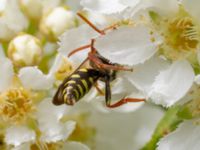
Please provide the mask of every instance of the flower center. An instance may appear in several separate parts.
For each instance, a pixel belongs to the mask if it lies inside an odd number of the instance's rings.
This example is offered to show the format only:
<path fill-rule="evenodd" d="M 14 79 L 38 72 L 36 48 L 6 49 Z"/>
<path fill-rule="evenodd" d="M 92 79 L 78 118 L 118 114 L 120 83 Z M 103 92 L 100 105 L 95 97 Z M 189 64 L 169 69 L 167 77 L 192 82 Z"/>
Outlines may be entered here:
<path fill-rule="evenodd" d="M 56 79 L 61 80 L 62 80 L 71 74 L 71 73 L 73 69 L 71 64 L 67 59 L 63 57 L 62 60 L 62 61 L 58 69 L 55 74 Z"/>
<path fill-rule="evenodd" d="M 174 19 L 168 23 L 168 30 L 167 34 L 165 38 L 167 43 L 176 50 L 191 50 L 197 48 L 198 42 L 198 33 L 196 27 L 193 23 L 192 19 L 188 17 L 179 17 Z"/>
<path fill-rule="evenodd" d="M 12 88 L 14 89 L 9 89 L 9 90 L 3 93 L 1 93 L 0 98 L 0 113 L 2 117 L 5 121 L 8 121 L 16 124 L 26 120 L 26 119 L 29 115 L 29 113 L 33 111 L 35 109 L 31 100 L 29 92 L 27 91 L 23 88 Z"/>

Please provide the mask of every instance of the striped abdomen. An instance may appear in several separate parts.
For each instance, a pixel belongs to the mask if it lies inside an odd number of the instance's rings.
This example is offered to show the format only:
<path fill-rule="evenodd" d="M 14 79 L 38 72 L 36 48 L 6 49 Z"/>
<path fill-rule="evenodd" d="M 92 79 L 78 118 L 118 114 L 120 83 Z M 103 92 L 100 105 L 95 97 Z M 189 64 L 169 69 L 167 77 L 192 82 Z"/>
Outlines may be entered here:
<path fill-rule="evenodd" d="M 84 68 L 85 69 L 80 69 L 71 74 L 68 78 L 67 77 L 59 87 L 54 97 L 53 102 L 55 105 L 59 105 L 65 103 L 69 105 L 72 105 L 80 99 L 90 90 L 92 86 L 98 79 L 98 78 L 102 76 L 100 72 L 99 71 L 94 69 L 90 69 Z"/>

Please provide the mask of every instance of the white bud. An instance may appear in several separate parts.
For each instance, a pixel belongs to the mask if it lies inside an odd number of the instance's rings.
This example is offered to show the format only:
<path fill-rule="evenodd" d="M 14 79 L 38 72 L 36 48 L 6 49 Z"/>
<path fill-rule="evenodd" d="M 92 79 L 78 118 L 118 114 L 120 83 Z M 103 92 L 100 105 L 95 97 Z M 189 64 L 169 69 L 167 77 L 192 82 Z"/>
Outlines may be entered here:
<path fill-rule="evenodd" d="M 25 14 L 30 18 L 36 20 L 37 20 L 41 17 L 42 9 L 42 4 L 41 0 L 20 0 L 20 4 L 22 8 L 23 9 Z"/>
<path fill-rule="evenodd" d="M 9 43 L 8 52 L 8 56 L 13 62 L 16 66 L 20 67 L 24 66 L 28 66 L 37 65 L 40 61 L 42 57 L 42 54 L 43 50 L 41 45 L 40 40 L 33 36 L 28 34 L 23 34 L 16 37 Z"/>
<path fill-rule="evenodd" d="M 76 18 L 73 12 L 68 10 L 63 7 L 57 7 L 55 8 L 47 14 L 44 15 L 42 20 L 40 24 L 40 28 L 41 32 L 45 35 L 51 40 L 55 40 L 59 36 L 67 29 L 68 29 L 72 28 L 76 26 Z"/>
<path fill-rule="evenodd" d="M 0 0 L 0 40 L 3 41 L 8 41 L 10 40 L 20 32 L 21 32 L 28 27 L 28 21 L 27 19 L 21 11 L 21 10 L 18 4 L 18 0 Z"/>

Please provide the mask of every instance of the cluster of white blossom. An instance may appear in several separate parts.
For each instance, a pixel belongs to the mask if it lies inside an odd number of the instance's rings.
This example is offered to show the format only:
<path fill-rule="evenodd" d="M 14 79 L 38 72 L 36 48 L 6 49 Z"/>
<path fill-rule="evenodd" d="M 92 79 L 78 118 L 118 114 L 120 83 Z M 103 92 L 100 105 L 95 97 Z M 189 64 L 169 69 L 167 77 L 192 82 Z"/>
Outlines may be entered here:
<path fill-rule="evenodd" d="M 109 150 L 136 150 L 140 149 L 147 150 L 189 150 L 187 149 L 198 150 L 200 126 L 200 28 L 200 11 L 197 0 L 169 0 L 165 1 L 157 0 L 40 0 L 0 0 L 0 128 L 0 149 L 5 150 Z M 77 103 L 73 106 L 64 105 L 56 106 L 52 103 L 53 96 L 61 83 L 66 78 L 87 58 L 90 51 L 90 43 L 94 38 L 94 48 L 104 57 L 112 62 L 133 68 L 133 71 L 117 71 L 117 78 L 111 83 L 112 97 L 112 104 L 125 97 L 145 99 L 145 102 L 133 103 L 128 103 L 116 108 L 107 108 L 105 104 L 105 96 L 100 95 L 94 87 Z M 95 31 L 89 24 L 80 18 L 80 14 L 89 20 L 100 32 Z M 87 47 L 68 58 L 69 53 L 81 47 Z M 98 82 L 101 89 L 105 89 L 103 82 Z"/>

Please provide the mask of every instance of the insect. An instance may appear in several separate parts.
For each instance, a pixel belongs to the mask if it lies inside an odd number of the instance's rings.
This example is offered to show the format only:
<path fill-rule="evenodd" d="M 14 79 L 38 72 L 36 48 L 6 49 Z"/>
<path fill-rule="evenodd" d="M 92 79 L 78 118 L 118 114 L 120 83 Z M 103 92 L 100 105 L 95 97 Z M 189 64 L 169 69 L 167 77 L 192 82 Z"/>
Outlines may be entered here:
<path fill-rule="evenodd" d="M 116 75 L 118 71 L 132 71 L 132 68 L 119 64 L 110 62 L 109 60 L 100 55 L 94 46 L 95 39 L 91 39 L 91 42 L 88 47 L 88 45 L 78 48 L 73 51 L 68 55 L 70 56 L 79 51 L 89 47 L 91 48 L 91 50 L 88 54 L 88 56 L 76 70 L 68 77 L 64 79 L 64 80 L 58 88 L 58 89 L 53 99 L 53 104 L 58 105 L 65 104 L 69 105 L 73 105 L 77 102 L 91 89 L 94 84 L 100 93 L 104 93 L 96 86 L 97 81 L 100 80 L 104 82 L 105 84 L 105 98 L 106 106 L 112 108 L 114 108 L 122 105 L 129 102 L 138 102 L 145 101 L 144 99 L 130 98 L 124 98 L 113 104 L 111 104 L 111 91 L 110 82 L 111 82 L 116 79 Z M 105 34 L 105 31 L 115 27 L 116 26 L 112 26 L 102 30 L 97 29 L 92 23 L 83 16 L 82 15 L 78 13 L 79 16 L 94 29 L 101 34 Z M 89 60 L 90 68 L 82 68 L 82 65 Z"/>

